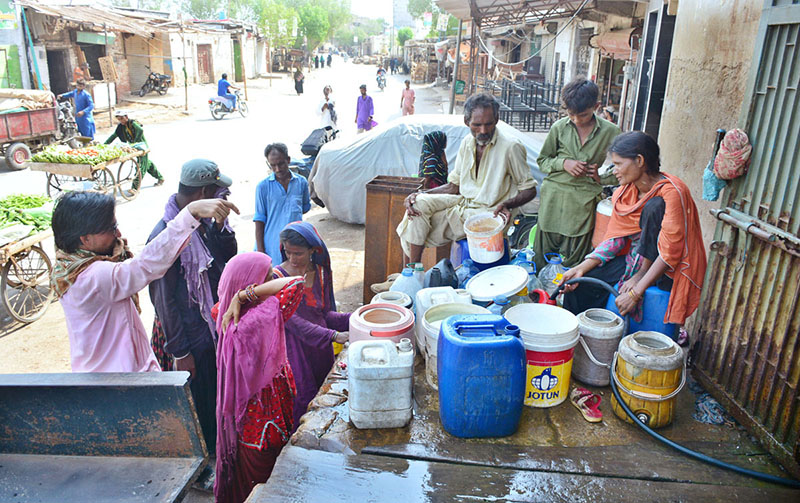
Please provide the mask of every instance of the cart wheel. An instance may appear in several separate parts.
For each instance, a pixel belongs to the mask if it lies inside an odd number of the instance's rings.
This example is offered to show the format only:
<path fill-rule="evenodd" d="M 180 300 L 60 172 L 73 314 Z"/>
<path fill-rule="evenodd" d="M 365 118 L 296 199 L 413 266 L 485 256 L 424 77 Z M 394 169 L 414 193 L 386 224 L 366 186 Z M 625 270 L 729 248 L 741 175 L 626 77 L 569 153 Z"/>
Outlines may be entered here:
<path fill-rule="evenodd" d="M 5 151 L 5 157 L 7 165 L 11 168 L 17 170 L 21 170 L 26 169 L 27 163 L 31 157 L 31 152 L 29 147 L 23 143 L 12 143 Z"/>
<path fill-rule="evenodd" d="M 120 164 L 118 169 L 117 180 L 117 185 L 120 195 L 125 199 L 130 201 L 137 197 L 140 189 L 141 177 L 141 171 L 139 167 L 138 159 L 130 159 Z M 139 188 L 133 189 L 135 181 Z"/>
<path fill-rule="evenodd" d="M 69 176 L 51 173 L 48 173 L 47 178 L 47 190 L 46 190 L 48 197 L 55 198 L 59 196 L 63 190 L 63 186 L 67 183 L 75 181 L 75 178 Z"/>
<path fill-rule="evenodd" d="M 0 280 L 0 289 L 2 289 L 2 301 L 9 314 L 18 321 L 24 323 L 30 323 L 40 318 L 54 298 L 54 293 L 50 285 L 50 276 L 52 269 L 52 265 L 48 256 L 40 246 L 37 245 L 15 255 L 5 263 Z"/>
<path fill-rule="evenodd" d="M 95 183 L 93 189 L 96 191 L 103 193 L 109 193 L 114 194 L 116 187 L 115 179 L 111 171 L 107 167 L 99 170 L 93 171 L 92 175 L 92 179 Z"/>

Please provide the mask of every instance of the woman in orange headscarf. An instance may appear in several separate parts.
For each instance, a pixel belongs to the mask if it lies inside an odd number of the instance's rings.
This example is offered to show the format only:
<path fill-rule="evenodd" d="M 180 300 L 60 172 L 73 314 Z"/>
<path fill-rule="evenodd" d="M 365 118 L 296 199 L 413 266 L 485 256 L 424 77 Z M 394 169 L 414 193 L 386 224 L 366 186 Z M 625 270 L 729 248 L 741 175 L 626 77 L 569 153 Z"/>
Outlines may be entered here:
<path fill-rule="evenodd" d="M 613 196 L 613 211 L 603 242 L 579 264 L 564 274 L 563 282 L 584 276 L 597 278 L 616 286 L 620 293 L 615 302 L 620 314 L 633 314 L 638 320 L 641 316 L 640 307 L 645 290 L 654 285 L 671 293 L 664 322 L 682 324 L 697 308 L 706 267 L 706 258 L 697 209 L 687 185 L 678 178 L 660 171 L 659 148 L 655 140 L 643 132 L 629 132 L 617 136 L 609 147 L 614 173 L 620 184 Z M 576 314 L 593 307 L 605 307 L 608 294 L 600 289 L 589 285 L 568 285 L 565 289 L 564 307 Z"/>

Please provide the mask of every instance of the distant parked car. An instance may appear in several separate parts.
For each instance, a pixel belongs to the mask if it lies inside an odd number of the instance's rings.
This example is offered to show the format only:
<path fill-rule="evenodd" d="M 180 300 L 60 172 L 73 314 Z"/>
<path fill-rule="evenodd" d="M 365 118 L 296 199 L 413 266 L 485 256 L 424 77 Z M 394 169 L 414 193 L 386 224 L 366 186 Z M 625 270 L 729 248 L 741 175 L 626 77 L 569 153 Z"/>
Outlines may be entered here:
<path fill-rule="evenodd" d="M 470 133 L 461 115 L 422 114 L 402 117 L 381 125 L 369 132 L 352 138 L 340 138 L 324 145 L 317 156 L 310 180 L 316 194 L 335 218 L 348 223 L 365 224 L 366 184 L 377 175 L 400 176 L 417 176 L 423 135 L 442 129 L 448 137 L 446 152 L 448 164 L 452 170 L 462 139 Z M 527 161 L 534 178 L 541 184 L 544 176 L 539 170 L 536 162 L 542 142 L 500 121 L 498 127 L 503 133 L 521 140 L 527 151 Z"/>

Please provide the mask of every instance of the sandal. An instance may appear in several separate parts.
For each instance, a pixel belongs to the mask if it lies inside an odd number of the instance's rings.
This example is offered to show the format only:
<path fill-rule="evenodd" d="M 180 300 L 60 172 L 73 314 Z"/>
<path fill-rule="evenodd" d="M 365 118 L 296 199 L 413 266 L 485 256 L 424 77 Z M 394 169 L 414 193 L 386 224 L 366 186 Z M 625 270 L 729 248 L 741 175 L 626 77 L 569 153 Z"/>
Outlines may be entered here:
<path fill-rule="evenodd" d="M 570 402 L 579 410 L 586 421 L 591 422 L 601 422 L 603 417 L 599 407 L 602 399 L 599 395 L 593 393 L 588 389 L 580 387 L 575 387 L 570 394 Z"/>

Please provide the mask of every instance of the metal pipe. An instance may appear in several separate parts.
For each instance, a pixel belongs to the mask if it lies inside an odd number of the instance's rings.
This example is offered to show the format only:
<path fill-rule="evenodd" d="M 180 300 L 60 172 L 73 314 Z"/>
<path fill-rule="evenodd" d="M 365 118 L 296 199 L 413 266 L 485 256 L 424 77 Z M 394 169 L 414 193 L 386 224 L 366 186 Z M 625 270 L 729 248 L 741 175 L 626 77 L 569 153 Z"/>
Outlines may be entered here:
<path fill-rule="evenodd" d="M 109 121 L 109 127 L 113 127 L 113 119 L 112 106 L 110 94 L 110 85 L 108 81 L 105 81 L 106 88 L 107 92 L 108 107 Z M 105 41 L 105 48 L 106 54 L 109 54 L 107 27 L 105 23 L 103 26 Z M 109 55 L 111 59 L 111 62 L 113 62 L 113 56 Z"/>
<path fill-rule="evenodd" d="M 448 114 L 453 114 L 455 103 L 455 90 L 458 77 L 458 72 L 460 64 L 460 49 L 462 37 L 463 21 L 459 19 L 459 24 L 457 38 L 456 42 L 455 59 L 453 75 L 449 110 Z"/>
<path fill-rule="evenodd" d="M 727 210 L 712 209 L 711 212 L 713 216 L 722 221 L 747 232 L 763 240 L 770 242 L 774 242 L 777 236 L 758 227 L 755 222 L 739 219 L 729 214 Z"/>

